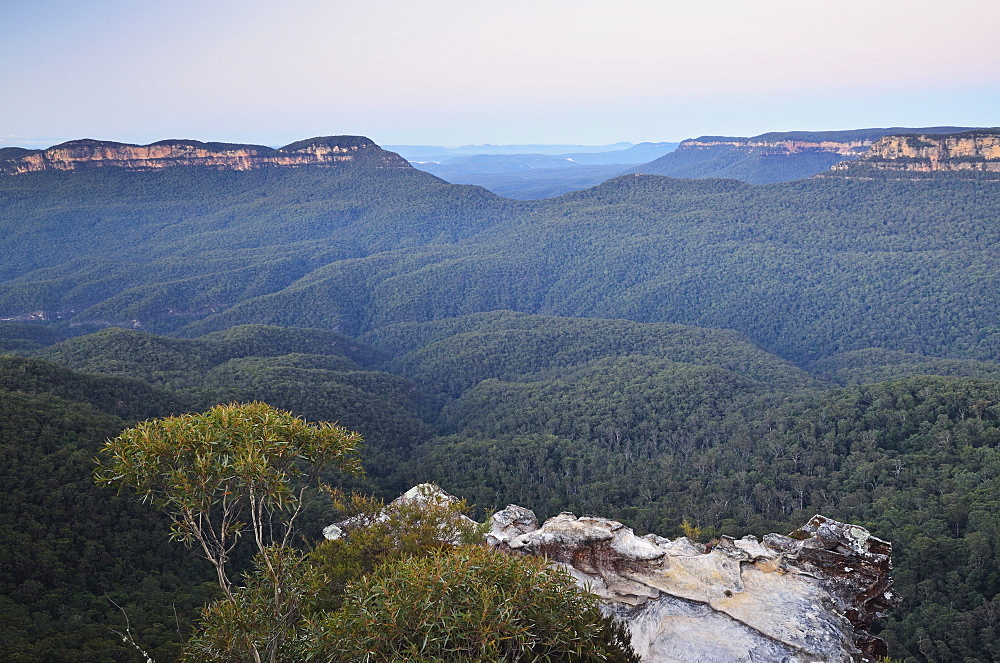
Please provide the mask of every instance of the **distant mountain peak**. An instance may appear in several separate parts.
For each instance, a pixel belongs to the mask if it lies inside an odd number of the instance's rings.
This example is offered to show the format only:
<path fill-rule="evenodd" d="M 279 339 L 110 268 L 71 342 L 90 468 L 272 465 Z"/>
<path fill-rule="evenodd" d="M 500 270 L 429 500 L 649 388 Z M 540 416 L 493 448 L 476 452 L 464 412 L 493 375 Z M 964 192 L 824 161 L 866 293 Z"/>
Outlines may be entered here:
<path fill-rule="evenodd" d="M 211 142 L 207 143 L 189 139 L 166 139 L 146 145 L 139 145 L 86 138 L 68 141 L 43 150 L 6 150 L 0 154 L 0 174 L 12 175 L 44 171 L 67 171 L 90 168 L 107 167 L 146 171 L 178 166 L 199 166 L 222 170 L 251 170 L 268 166 L 287 167 L 320 166 L 329 167 L 357 161 L 364 156 L 365 163 L 378 168 L 410 168 L 409 164 L 396 154 L 381 149 L 370 139 L 360 136 L 324 136 L 298 141 L 277 149 L 259 145 Z"/>

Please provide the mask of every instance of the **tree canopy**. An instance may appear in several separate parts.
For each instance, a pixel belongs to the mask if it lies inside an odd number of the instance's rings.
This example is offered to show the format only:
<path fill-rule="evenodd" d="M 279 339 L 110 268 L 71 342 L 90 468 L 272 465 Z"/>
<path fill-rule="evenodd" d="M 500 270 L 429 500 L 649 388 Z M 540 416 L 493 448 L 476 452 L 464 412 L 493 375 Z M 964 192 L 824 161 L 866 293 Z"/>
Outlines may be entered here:
<path fill-rule="evenodd" d="M 355 474 L 362 472 L 357 452 L 361 435 L 330 423 L 309 424 L 287 412 L 259 402 L 215 406 L 203 414 L 189 414 L 143 422 L 105 443 L 95 476 L 100 483 L 135 489 L 143 501 L 151 502 L 172 517 L 172 537 L 198 546 L 202 555 L 214 565 L 222 591 L 231 596 L 226 564 L 241 534 L 249 528 L 261 554 L 270 545 L 286 546 L 290 541 L 293 522 L 302 507 L 303 491 L 325 470 L 331 467 Z"/>

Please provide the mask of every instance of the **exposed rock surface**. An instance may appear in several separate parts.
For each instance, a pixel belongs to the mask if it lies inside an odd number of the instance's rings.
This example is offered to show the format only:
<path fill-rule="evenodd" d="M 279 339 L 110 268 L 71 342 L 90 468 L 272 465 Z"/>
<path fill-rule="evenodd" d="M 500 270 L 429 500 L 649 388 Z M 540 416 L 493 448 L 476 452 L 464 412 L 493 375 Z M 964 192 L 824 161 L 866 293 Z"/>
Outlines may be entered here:
<path fill-rule="evenodd" d="M 636 651 L 644 661 L 667 663 L 777 661 L 788 663 L 870 661 L 885 654 L 885 644 L 867 632 L 875 616 L 892 603 L 890 544 L 871 536 L 866 529 L 817 516 L 789 536 L 767 535 L 762 542 L 751 536 L 736 540 L 724 536 L 711 550 L 684 537 L 673 541 L 653 535 L 637 537 L 632 530 L 612 520 L 561 513 L 540 527 L 530 511 L 512 505 L 492 516 L 489 543 L 517 553 L 543 555 L 564 566 L 579 582 L 603 599 L 606 611 L 629 624 Z"/>
<path fill-rule="evenodd" d="M 377 513 L 359 516 L 326 526 L 323 530 L 324 539 L 337 540 L 349 535 L 350 531 L 388 520 L 396 512 L 409 507 L 439 509 L 440 518 L 437 523 L 437 530 L 435 536 L 438 540 L 454 544 L 461 542 L 463 532 L 481 526 L 466 516 L 457 509 L 458 499 L 433 484 L 425 483 L 413 487 L 387 505 Z"/>
<path fill-rule="evenodd" d="M 721 147 L 728 147 L 740 151 L 753 152 L 763 155 L 788 155 L 806 151 L 824 152 L 845 156 L 855 156 L 866 152 L 872 144 L 872 140 L 848 140 L 842 141 L 826 140 L 765 139 L 755 138 L 701 137 L 682 141 L 677 150 L 702 150 Z"/>
<path fill-rule="evenodd" d="M 531 510 L 512 504 L 490 517 L 487 544 L 513 554 L 542 555 L 565 568 L 582 586 L 600 597 L 604 612 L 628 624 L 636 653 L 647 663 L 836 663 L 873 662 L 887 654 L 884 642 L 868 633 L 874 619 L 896 601 L 891 589 L 891 545 L 858 526 L 843 523 L 818 515 L 790 535 L 768 534 L 761 542 L 751 535 L 738 540 L 725 536 L 709 547 L 684 537 L 672 540 L 651 534 L 640 537 L 618 521 L 595 517 L 577 517 L 566 511 L 540 525 Z M 355 529 L 386 518 L 391 510 L 408 506 L 447 507 L 458 501 L 433 484 L 417 485 L 368 520 L 347 520 L 323 530 L 327 538 L 338 538 Z M 441 541 L 455 541 L 455 532 L 474 524 L 455 510 L 448 510 L 450 519 L 439 521 Z"/>
<path fill-rule="evenodd" d="M 913 134 L 909 135 L 886 136 L 873 143 L 868 151 L 856 161 L 837 164 L 831 168 L 832 174 L 846 176 L 861 175 L 870 170 L 907 173 L 956 172 L 974 172 L 983 173 L 1000 172 L 1000 129 L 987 129 L 944 135 Z"/>
<path fill-rule="evenodd" d="M 302 166 L 333 166 L 364 159 L 379 168 L 410 168 L 409 164 L 395 153 L 384 151 L 367 138 L 354 136 L 337 136 L 310 139 L 293 143 L 277 149 L 264 146 L 201 142 L 188 140 L 166 140 L 147 145 L 136 145 L 88 139 L 71 141 L 42 150 L 26 150 L 15 148 L 0 149 L 0 174 L 12 175 L 51 170 L 66 171 L 87 168 L 110 167 L 145 171 L 177 166 L 201 166 L 224 170 L 249 170 L 269 166 L 297 167 Z"/>

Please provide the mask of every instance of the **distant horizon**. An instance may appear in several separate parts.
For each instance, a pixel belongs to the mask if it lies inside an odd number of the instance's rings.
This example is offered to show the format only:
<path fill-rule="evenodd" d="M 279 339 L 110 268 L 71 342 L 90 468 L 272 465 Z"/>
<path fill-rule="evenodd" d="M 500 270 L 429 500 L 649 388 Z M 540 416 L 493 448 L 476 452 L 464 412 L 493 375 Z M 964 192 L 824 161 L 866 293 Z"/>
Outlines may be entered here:
<path fill-rule="evenodd" d="M 983 0 L 953 0 L 944 8 L 934 0 L 843 0 L 834 4 L 790 0 L 604 3 L 597 0 L 511 0 L 501 5 L 456 0 L 337 2 L 314 0 L 175 0 L 170 3 L 136 3 L 129 0 L 0 2 L 5 37 L 0 42 L 0 146 L 44 147 L 83 137 L 143 144 L 171 137 L 280 146 L 305 136 L 364 135 L 381 145 L 570 144 L 673 142 L 702 135 L 751 136 L 774 131 L 827 131 L 894 126 L 995 126 L 1000 105 L 1000 42 L 993 33 L 1000 22 L 1000 3 Z"/>
<path fill-rule="evenodd" d="M 456 150 L 475 148 L 553 147 L 580 148 L 612 148 L 621 145 L 623 149 L 645 143 L 676 143 L 701 137 L 751 138 L 769 133 L 834 132 L 889 128 L 914 129 L 949 128 L 961 131 L 979 129 L 996 129 L 1000 126 L 981 125 L 977 126 L 972 125 L 962 126 L 950 124 L 911 126 L 894 124 L 882 126 L 859 126 L 840 129 L 782 129 L 746 134 L 704 133 L 671 140 L 623 140 L 599 143 L 529 142 L 507 143 L 471 143 L 457 144 L 420 142 L 402 143 L 381 142 L 370 136 L 342 132 L 300 137 L 281 143 L 269 143 L 250 140 L 222 140 L 210 137 L 205 138 L 186 136 L 163 137 L 145 141 L 134 141 L 117 138 L 96 138 L 92 136 L 79 136 L 47 143 L 7 143 L 0 139 L 0 148 L 21 148 L 31 150 L 45 149 L 69 142 L 80 140 L 93 140 L 143 146 L 160 142 L 189 140 L 205 143 L 225 143 L 237 145 L 254 145 L 277 149 L 298 141 L 331 136 L 360 136 L 371 140 L 380 147 L 387 149 L 395 147 L 429 147 Z"/>

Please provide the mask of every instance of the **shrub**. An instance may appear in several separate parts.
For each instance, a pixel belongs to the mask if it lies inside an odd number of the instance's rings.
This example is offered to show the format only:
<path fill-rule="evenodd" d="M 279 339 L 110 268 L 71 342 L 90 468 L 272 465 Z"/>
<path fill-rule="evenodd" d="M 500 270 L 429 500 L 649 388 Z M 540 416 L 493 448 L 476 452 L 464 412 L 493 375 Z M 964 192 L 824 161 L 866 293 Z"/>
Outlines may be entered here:
<path fill-rule="evenodd" d="M 615 661 L 636 660 L 618 644 L 620 638 L 610 637 L 594 597 L 578 589 L 569 573 L 549 566 L 543 558 L 511 556 L 478 546 L 461 546 L 428 556 L 391 562 L 348 586 L 342 609 L 316 619 L 312 626 L 312 655 L 318 661 L 448 661 L 452 662 L 511 661 Z"/>

